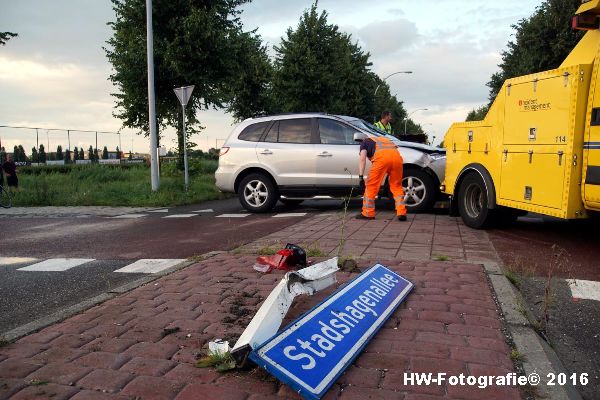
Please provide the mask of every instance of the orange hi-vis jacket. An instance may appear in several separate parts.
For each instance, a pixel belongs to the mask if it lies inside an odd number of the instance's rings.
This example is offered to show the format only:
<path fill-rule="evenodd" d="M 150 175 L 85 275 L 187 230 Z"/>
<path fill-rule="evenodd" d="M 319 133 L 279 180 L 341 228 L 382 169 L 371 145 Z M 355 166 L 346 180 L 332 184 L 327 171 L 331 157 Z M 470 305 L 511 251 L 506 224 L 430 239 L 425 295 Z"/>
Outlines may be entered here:
<path fill-rule="evenodd" d="M 365 192 L 363 196 L 363 203 L 362 214 L 367 217 L 375 217 L 375 199 L 379 192 L 382 181 L 387 173 L 390 189 L 394 198 L 396 212 L 397 216 L 406 215 L 406 209 L 404 201 L 404 193 L 402 185 L 403 173 L 403 160 L 396 145 L 389 139 L 381 137 L 373 137 L 364 140 L 371 140 L 375 142 L 376 146 L 374 154 L 370 159 L 372 166 L 367 179 Z"/>

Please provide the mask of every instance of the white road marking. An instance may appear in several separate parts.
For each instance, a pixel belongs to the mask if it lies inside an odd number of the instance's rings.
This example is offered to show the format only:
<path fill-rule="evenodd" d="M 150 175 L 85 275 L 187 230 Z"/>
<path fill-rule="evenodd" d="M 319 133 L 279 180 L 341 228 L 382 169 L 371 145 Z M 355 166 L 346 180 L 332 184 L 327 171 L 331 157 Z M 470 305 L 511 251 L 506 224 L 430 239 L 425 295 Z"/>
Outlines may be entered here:
<path fill-rule="evenodd" d="M 600 302 L 600 282 L 594 281 L 583 280 L 573 279 L 566 279 L 567 282 L 571 290 L 572 296 L 573 298 L 595 300 Z"/>
<path fill-rule="evenodd" d="M 215 217 L 219 218 L 243 218 L 248 216 L 251 214 L 222 214 Z"/>
<path fill-rule="evenodd" d="M 127 273 L 157 273 L 182 263 L 186 259 L 142 259 L 135 262 L 124 267 L 114 271 L 114 272 Z"/>
<path fill-rule="evenodd" d="M 301 217 L 306 215 L 308 213 L 279 213 L 281 214 L 276 214 L 271 217 L 276 218 L 294 217 Z"/>
<path fill-rule="evenodd" d="M 191 211 L 194 213 L 212 213 L 215 211 L 212 209 L 203 209 L 205 210 L 201 210 Z"/>
<path fill-rule="evenodd" d="M 37 261 L 37 259 L 35 258 L 19 257 L 0 257 L 0 265 L 4 266 L 17 264 L 26 263 Z"/>
<path fill-rule="evenodd" d="M 94 261 L 93 259 L 55 258 L 54 259 L 50 259 L 25 267 L 17 269 L 20 271 L 53 271 L 51 272 L 65 271 L 89 262 Z"/>
<path fill-rule="evenodd" d="M 162 217 L 163 218 L 185 218 L 194 217 L 198 215 L 196 214 L 174 214 L 170 215 Z"/>
<path fill-rule="evenodd" d="M 168 213 L 169 210 L 167 209 L 161 209 L 157 210 L 153 210 L 147 212 L 154 213 Z"/>
<path fill-rule="evenodd" d="M 145 217 L 149 214 L 126 214 L 122 215 L 110 217 L 108 218 L 123 219 L 132 219 Z"/>

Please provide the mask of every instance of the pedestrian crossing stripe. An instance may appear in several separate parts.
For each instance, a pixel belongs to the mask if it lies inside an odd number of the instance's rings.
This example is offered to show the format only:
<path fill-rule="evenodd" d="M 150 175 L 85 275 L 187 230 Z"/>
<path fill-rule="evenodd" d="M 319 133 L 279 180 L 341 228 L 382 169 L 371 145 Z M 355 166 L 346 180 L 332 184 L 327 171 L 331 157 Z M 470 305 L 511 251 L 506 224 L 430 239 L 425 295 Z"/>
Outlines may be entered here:
<path fill-rule="evenodd" d="M 33 262 L 38 260 L 36 258 L 22 257 L 0 257 L 0 266 L 6 266 L 11 265 L 28 263 Z"/>
<path fill-rule="evenodd" d="M 216 218 L 243 218 L 248 216 L 251 214 L 223 214 L 216 216 Z"/>
<path fill-rule="evenodd" d="M 133 213 L 131 214 L 127 214 L 110 217 L 108 218 L 119 219 L 133 219 L 145 217 L 149 214 L 137 214 Z"/>
<path fill-rule="evenodd" d="M 284 213 L 276 214 L 271 217 L 276 218 L 294 217 L 301 217 L 306 215 L 308 213 L 304 212 L 302 213 Z"/>
<path fill-rule="evenodd" d="M 593 300 L 600 301 L 600 282 L 594 281 L 583 280 L 573 279 L 566 279 L 567 283 L 571 289 L 572 297 L 575 299 L 580 299 Z"/>
<path fill-rule="evenodd" d="M 154 274 L 175 266 L 185 261 L 185 259 L 142 259 L 135 262 L 124 267 L 114 271 L 120 273 L 149 273 Z"/>
<path fill-rule="evenodd" d="M 205 209 L 201 210 L 191 211 L 194 213 L 212 213 L 215 211 L 212 209 Z"/>
<path fill-rule="evenodd" d="M 71 259 L 63 258 L 53 258 L 55 259 L 50 259 L 24 267 L 17 269 L 20 271 L 35 271 L 52 272 L 56 272 L 65 271 L 70 269 L 90 262 L 96 259 L 79 259 L 75 258 Z"/>
<path fill-rule="evenodd" d="M 197 216 L 197 214 L 173 214 L 171 215 L 170 215 L 162 217 L 163 218 L 188 218 Z"/>
<path fill-rule="evenodd" d="M 154 213 L 168 213 L 169 210 L 167 209 L 160 209 L 156 210 L 151 210 L 147 212 Z"/>

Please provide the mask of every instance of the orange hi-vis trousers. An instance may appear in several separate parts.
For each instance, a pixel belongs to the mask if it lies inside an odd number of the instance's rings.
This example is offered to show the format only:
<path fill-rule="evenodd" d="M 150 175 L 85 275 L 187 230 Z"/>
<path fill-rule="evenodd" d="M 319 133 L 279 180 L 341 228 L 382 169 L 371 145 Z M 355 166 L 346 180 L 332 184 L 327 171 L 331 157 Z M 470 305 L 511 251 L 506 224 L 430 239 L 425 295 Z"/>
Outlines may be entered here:
<path fill-rule="evenodd" d="M 395 144 L 386 138 L 378 138 L 370 138 L 376 142 L 376 149 L 374 155 L 370 160 L 373 163 L 367 179 L 365 192 L 363 196 L 363 203 L 362 214 L 367 217 L 375 217 L 375 200 L 380 190 L 381 183 L 387 173 L 389 185 L 394 198 L 397 217 L 407 213 L 404 201 L 404 193 L 402 185 L 403 173 L 403 160 Z"/>

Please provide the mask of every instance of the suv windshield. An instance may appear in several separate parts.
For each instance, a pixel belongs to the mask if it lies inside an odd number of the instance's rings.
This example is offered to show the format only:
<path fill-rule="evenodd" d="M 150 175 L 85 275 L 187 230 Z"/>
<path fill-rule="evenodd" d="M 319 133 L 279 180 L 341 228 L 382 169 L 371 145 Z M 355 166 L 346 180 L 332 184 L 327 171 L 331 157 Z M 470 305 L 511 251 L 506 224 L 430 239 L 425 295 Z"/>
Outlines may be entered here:
<path fill-rule="evenodd" d="M 365 130 L 377 136 L 384 136 L 386 133 L 380 130 L 373 125 L 361 119 L 353 119 L 346 122 L 348 122 L 354 126 L 360 129 Z"/>

